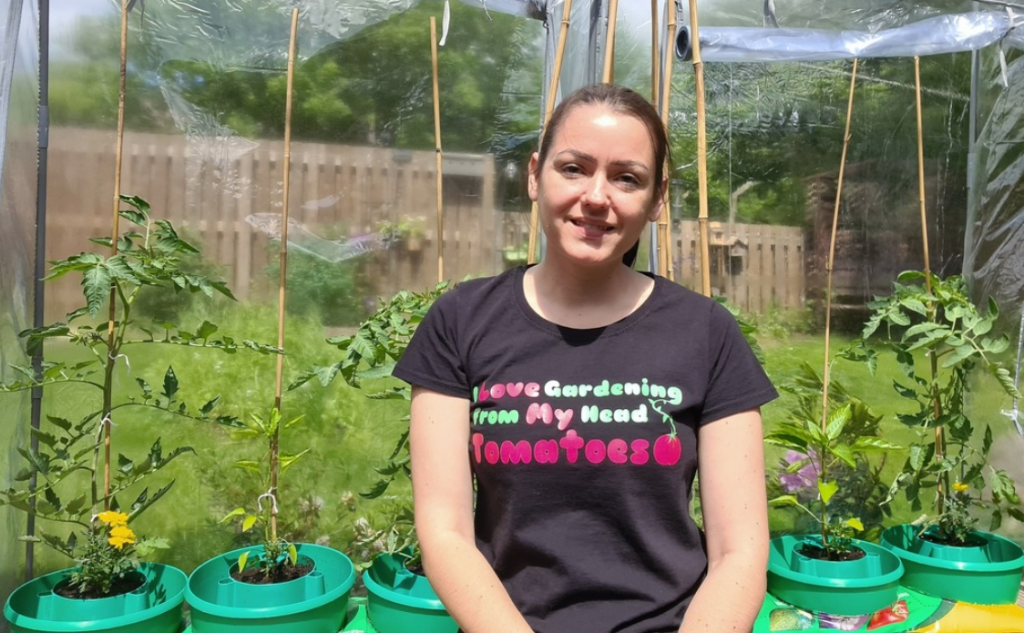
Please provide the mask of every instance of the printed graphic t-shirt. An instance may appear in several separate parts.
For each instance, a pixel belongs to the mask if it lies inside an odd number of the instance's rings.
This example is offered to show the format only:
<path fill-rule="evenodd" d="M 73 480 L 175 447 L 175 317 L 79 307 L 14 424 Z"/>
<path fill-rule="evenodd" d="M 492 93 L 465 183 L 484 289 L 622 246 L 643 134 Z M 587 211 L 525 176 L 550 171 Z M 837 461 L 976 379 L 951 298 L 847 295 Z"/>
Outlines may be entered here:
<path fill-rule="evenodd" d="M 519 610 L 537 633 L 674 633 L 708 566 L 702 535 L 687 511 L 697 464 L 698 429 L 704 424 L 760 406 L 777 396 L 730 314 L 715 302 L 657 276 L 652 294 L 635 313 L 607 327 L 582 330 L 562 327 L 544 320 L 529 307 L 523 292 L 523 267 L 492 278 L 465 282 L 436 301 L 421 324 L 393 374 L 412 384 L 470 401 L 470 441 L 467 451 L 477 483 L 475 532 L 478 548 L 493 567 Z"/>

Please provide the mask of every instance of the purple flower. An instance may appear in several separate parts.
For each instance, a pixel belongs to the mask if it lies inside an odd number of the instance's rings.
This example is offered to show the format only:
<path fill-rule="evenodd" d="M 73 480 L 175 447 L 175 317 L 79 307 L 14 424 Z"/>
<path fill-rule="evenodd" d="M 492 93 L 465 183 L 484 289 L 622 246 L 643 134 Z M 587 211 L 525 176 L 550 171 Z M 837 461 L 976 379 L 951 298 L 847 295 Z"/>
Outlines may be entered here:
<path fill-rule="evenodd" d="M 792 473 L 785 472 L 788 466 L 807 459 L 809 455 L 791 450 L 786 453 L 781 463 L 782 471 L 778 477 L 785 492 L 791 493 L 811 492 L 817 495 L 817 484 L 819 473 L 816 454 L 812 451 L 809 462 L 797 471 Z"/>

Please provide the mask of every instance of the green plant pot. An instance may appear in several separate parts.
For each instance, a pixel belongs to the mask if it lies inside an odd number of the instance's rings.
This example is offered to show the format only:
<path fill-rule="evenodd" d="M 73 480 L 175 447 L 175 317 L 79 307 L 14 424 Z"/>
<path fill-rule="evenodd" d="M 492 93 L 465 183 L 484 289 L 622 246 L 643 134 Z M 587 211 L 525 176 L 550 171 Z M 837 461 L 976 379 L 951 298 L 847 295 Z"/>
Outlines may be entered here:
<path fill-rule="evenodd" d="M 337 633 L 344 622 L 351 588 L 356 580 L 354 566 L 344 554 L 331 548 L 310 544 L 297 544 L 298 556 L 313 562 L 313 571 L 305 576 L 288 582 L 266 585 L 254 585 L 235 581 L 230 575 L 243 551 L 253 557 L 262 554 L 262 544 L 226 553 L 204 563 L 189 576 L 186 591 L 194 633 Z"/>
<path fill-rule="evenodd" d="M 822 544 L 819 536 L 782 536 L 771 540 L 768 569 L 768 590 L 773 596 L 802 609 L 835 615 L 850 616 L 871 614 L 896 603 L 900 579 L 904 572 L 901 560 L 888 550 L 865 541 L 855 540 L 854 544 L 865 552 L 867 556 L 855 561 L 836 562 L 819 560 L 805 556 L 798 551 L 803 543 Z"/>
<path fill-rule="evenodd" d="M 367 611 L 369 621 L 377 633 L 456 633 L 459 627 L 440 601 L 426 577 L 410 572 L 399 559 L 386 553 L 376 557 L 370 568 L 365 571 L 362 577 L 367 590 Z"/>
<path fill-rule="evenodd" d="M 1012 604 L 1016 602 L 1024 570 L 1024 550 L 1014 542 L 993 533 L 974 531 L 985 542 L 981 546 L 959 547 L 935 543 L 918 538 L 916 526 L 905 524 L 889 528 L 881 535 L 881 545 L 890 550 L 901 559 L 906 570 L 903 584 L 920 592 L 945 599 L 976 604 Z"/>
<path fill-rule="evenodd" d="M 70 570 L 64 570 L 39 577 L 21 586 L 10 595 L 4 609 L 4 616 L 10 624 L 12 633 L 49 632 L 154 633 L 178 633 L 182 620 L 182 606 L 185 595 L 186 577 L 183 572 L 171 566 L 153 563 L 144 563 L 137 569 L 146 579 L 146 583 L 133 592 L 108 598 L 82 600 L 65 598 L 53 593 L 53 589 L 67 578 Z"/>

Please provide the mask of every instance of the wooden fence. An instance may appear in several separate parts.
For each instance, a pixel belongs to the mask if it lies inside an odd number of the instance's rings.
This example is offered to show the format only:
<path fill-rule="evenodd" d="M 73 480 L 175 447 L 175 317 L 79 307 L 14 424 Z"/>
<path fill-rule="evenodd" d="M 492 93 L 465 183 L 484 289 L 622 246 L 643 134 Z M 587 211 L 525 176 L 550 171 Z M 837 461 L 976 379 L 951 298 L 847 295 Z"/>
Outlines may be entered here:
<path fill-rule="evenodd" d="M 224 267 L 229 285 L 239 298 L 248 298 L 270 287 L 265 270 L 274 255 L 269 237 L 245 220 L 252 214 L 281 214 L 282 150 L 281 142 L 131 133 L 125 139 L 122 192 L 147 199 L 155 216 L 169 219 L 203 241 L 204 256 Z M 348 239 L 378 233 L 384 224 L 403 227 L 406 238 L 399 247 L 381 250 L 367 257 L 367 276 L 376 295 L 387 296 L 400 289 L 423 289 L 436 283 L 435 152 L 294 142 L 292 149 L 290 215 L 312 233 Z M 47 258 L 61 258 L 87 249 L 87 236 L 108 235 L 112 210 L 114 136 L 109 131 L 57 128 L 51 129 Z M 444 156 L 445 243 L 445 276 L 454 279 L 497 272 L 501 265 L 499 214 L 495 212 L 493 157 L 449 153 Z M 47 317 L 57 319 L 80 303 L 74 280 L 60 281 L 48 294 Z"/>
<path fill-rule="evenodd" d="M 732 304 L 747 312 L 759 312 L 772 308 L 798 308 L 804 306 L 805 296 L 804 267 L 804 233 L 801 227 L 750 224 L 709 222 L 710 265 L 713 294 L 726 297 Z M 699 251 L 699 229 L 697 220 L 673 221 L 673 247 L 672 258 L 677 282 L 697 291 L 701 290 L 701 271 Z M 501 242 L 507 263 L 525 262 L 527 238 L 529 229 L 529 214 L 506 214 Z M 646 235 L 642 239 L 644 243 L 649 239 Z"/>
<path fill-rule="evenodd" d="M 731 304 L 747 312 L 761 312 L 771 308 L 801 308 L 805 303 L 804 263 L 804 240 L 803 229 L 799 227 L 716 222 L 709 222 L 710 277 L 713 294 L 726 297 Z M 676 224 L 673 231 L 674 246 L 672 255 L 677 281 L 688 287 L 699 290 L 701 286 L 700 246 L 698 222 L 691 220 L 685 220 Z"/>
<path fill-rule="evenodd" d="M 265 271 L 277 254 L 269 236 L 245 220 L 249 215 L 279 216 L 281 205 L 282 156 L 280 142 L 130 133 L 126 138 L 121 191 L 149 200 L 155 216 L 167 218 L 203 242 L 205 257 L 223 267 L 230 287 L 240 299 L 267 297 L 272 283 Z M 404 240 L 363 257 L 372 296 L 389 296 L 401 289 L 422 289 L 436 282 L 435 152 L 295 142 L 292 152 L 290 216 L 308 232 L 339 241 L 378 233 L 383 225 L 402 226 Z M 527 213 L 496 211 L 493 160 L 490 155 L 448 154 L 444 158 L 445 237 L 445 276 L 450 279 L 492 274 L 525 259 L 529 219 Z M 770 307 L 795 308 L 804 304 L 804 240 L 801 228 L 712 222 L 710 226 L 712 290 L 746 311 L 762 311 Z M 60 128 L 51 130 L 47 258 L 62 258 L 87 248 L 86 237 L 108 234 L 112 206 L 114 137 L 109 131 Z M 697 290 L 701 284 L 696 221 L 674 222 L 672 257 L 679 282 Z M 73 279 L 61 280 L 47 292 L 47 317 L 53 321 L 80 304 L 80 291 Z"/>

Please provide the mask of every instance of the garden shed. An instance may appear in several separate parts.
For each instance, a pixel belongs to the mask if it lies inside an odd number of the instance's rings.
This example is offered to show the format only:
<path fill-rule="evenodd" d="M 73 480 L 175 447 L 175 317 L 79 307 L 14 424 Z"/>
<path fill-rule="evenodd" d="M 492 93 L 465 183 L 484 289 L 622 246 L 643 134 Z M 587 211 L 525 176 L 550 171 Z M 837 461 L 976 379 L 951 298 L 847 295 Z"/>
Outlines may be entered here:
<path fill-rule="evenodd" d="M 60 321 L 82 304 L 81 286 L 73 274 L 43 285 L 49 262 L 105 250 L 111 208 L 113 191 L 140 198 L 198 248 L 182 256 L 184 278 L 176 292 L 143 289 L 134 310 L 151 342 L 185 333 L 184 344 L 164 353 L 151 344 L 109 372 L 117 402 L 147 401 L 164 384 L 164 411 L 134 411 L 112 421 L 133 453 L 190 445 L 160 476 L 176 485 L 140 522 L 172 544 L 157 557 L 190 572 L 214 554 L 253 540 L 220 520 L 264 491 L 231 467 L 248 454 L 209 413 L 241 417 L 274 390 L 274 355 L 258 355 L 276 334 L 279 279 L 288 278 L 289 380 L 299 384 L 347 353 L 327 338 L 349 336 L 399 292 L 429 293 L 439 281 L 492 275 L 532 258 L 531 206 L 526 189 L 528 164 L 544 120 L 545 106 L 613 69 L 613 81 L 667 101 L 672 160 L 667 233 L 644 235 L 637 269 L 657 272 L 662 249 L 673 281 L 700 291 L 703 275 L 757 337 L 770 379 L 793 387 L 763 411 L 766 432 L 786 422 L 816 387 L 805 366 L 821 371 L 828 290 L 838 314 L 831 335 L 851 345 L 902 270 L 927 268 L 940 277 L 962 275 L 974 303 L 998 302 L 992 355 L 1008 372 L 1001 381 L 1020 387 L 1024 336 L 1024 2 L 1005 0 L 701 0 L 697 47 L 689 2 L 662 0 L 559 0 L 167 0 L 0 0 L 0 386 L 42 374 L 56 362 L 55 376 L 92 357 L 77 343 L 47 339 L 36 356 L 19 333 Z M 394 527 L 408 524 L 408 482 L 397 477 L 392 450 L 406 428 L 407 402 L 398 396 L 374 399 L 339 378 L 329 391 L 304 386 L 288 393 L 295 414 L 304 413 L 307 455 L 291 474 L 289 535 L 368 559 Z M 53 420 L 78 422 L 88 391 L 70 383 L 44 390 L 0 389 L 0 490 L 41 485 L 40 464 L 24 470 Z M 972 376 L 965 404 L 999 485 L 1024 486 L 1024 433 L 1017 399 L 1000 390 L 995 374 Z M 869 406 L 895 444 L 911 442 L 906 394 L 891 391 L 900 377 L 897 361 L 882 361 L 874 375 L 863 358 L 834 363 L 835 380 Z M 56 553 L 18 539 L 40 527 L 10 503 L 1 503 L 0 600 L 28 578 L 68 566 Z M 189 401 L 210 404 L 201 421 L 171 419 L 179 382 Z M 119 121 L 121 9 L 128 11 L 124 117 Z M 1022 512 L 1006 514 L 998 532 L 1024 544 Z M 907 456 L 905 451 L 871 464 L 891 484 Z M 780 511 L 770 527 L 783 534 L 803 528 L 800 519 Z M 706 196 L 701 199 L 700 126 L 706 126 Z M 216 330 L 229 354 L 198 357 Z M 296 54 L 289 58 L 289 17 L 298 9 Z M 904 498 L 891 507 L 900 520 L 917 513 Z M 697 99 L 694 51 L 698 51 L 705 95 Z M 436 80 L 432 71 L 430 18 L 436 19 Z M 191 280 L 223 278 L 230 294 Z M 284 238 L 290 251 L 285 277 L 277 253 Z M 770 473 L 787 453 L 769 448 Z M 89 323 L 106 333 L 106 309 Z M 366 498 L 384 477 L 394 487 Z M 702 229 L 711 257 L 701 260 Z M 877 489 L 860 503 L 879 504 Z"/>

